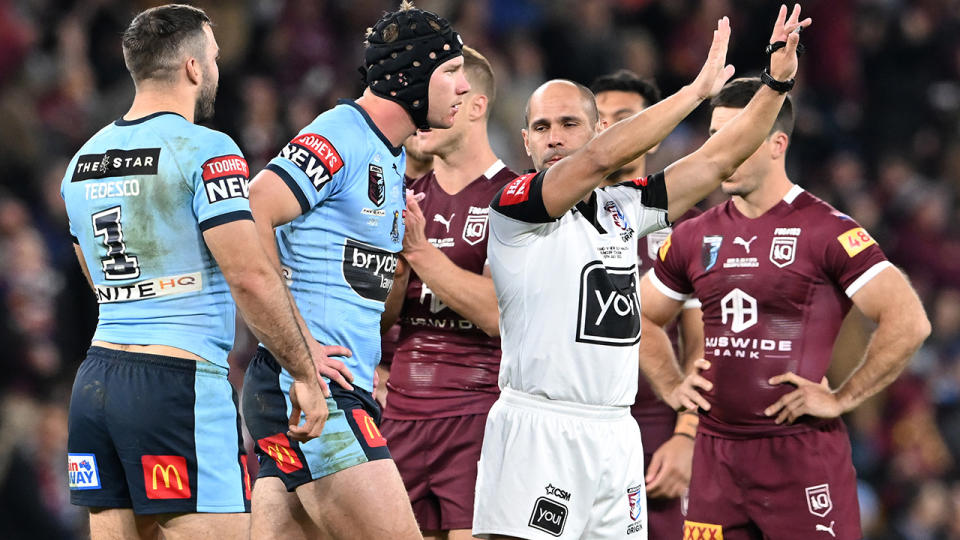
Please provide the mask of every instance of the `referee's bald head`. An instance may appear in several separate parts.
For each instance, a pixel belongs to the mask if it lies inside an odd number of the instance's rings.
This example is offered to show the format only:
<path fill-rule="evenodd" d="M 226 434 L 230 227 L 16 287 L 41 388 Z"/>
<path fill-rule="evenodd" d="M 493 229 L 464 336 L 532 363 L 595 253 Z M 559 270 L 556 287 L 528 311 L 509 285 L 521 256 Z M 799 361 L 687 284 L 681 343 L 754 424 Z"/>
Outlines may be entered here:
<path fill-rule="evenodd" d="M 524 127 L 530 129 L 531 113 L 531 104 L 543 98 L 544 94 L 559 87 L 571 87 L 577 90 L 584 113 L 591 122 L 595 124 L 598 120 L 599 116 L 597 109 L 595 97 L 592 91 L 585 86 L 577 82 L 565 79 L 553 79 L 543 84 L 534 91 L 528 99 L 524 111 Z"/>

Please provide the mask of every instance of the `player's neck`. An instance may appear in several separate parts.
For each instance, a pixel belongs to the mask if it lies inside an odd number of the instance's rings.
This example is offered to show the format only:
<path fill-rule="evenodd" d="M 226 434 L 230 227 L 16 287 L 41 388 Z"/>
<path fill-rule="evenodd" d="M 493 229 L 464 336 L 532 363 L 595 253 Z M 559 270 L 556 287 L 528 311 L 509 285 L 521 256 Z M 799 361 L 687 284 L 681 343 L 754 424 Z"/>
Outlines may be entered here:
<path fill-rule="evenodd" d="M 404 108 L 397 103 L 372 94 L 368 88 L 361 97 L 354 102 L 363 109 L 380 131 L 394 147 L 399 147 L 407 137 L 415 133 L 416 128 L 410 116 Z"/>
<path fill-rule="evenodd" d="M 732 200 L 737 209 L 745 216 L 752 219 L 760 217 L 782 201 L 794 184 L 789 179 L 784 172 L 769 176 L 763 180 L 758 188 L 746 196 L 734 196 Z"/>
<path fill-rule="evenodd" d="M 449 194 L 456 194 L 477 178 L 483 175 L 498 159 L 488 142 L 486 129 L 479 128 L 470 130 L 458 149 L 445 156 L 437 156 L 434 160 L 434 172 L 441 187 Z"/>
<path fill-rule="evenodd" d="M 406 166 L 405 175 L 413 179 L 418 179 L 425 175 L 434 169 L 434 159 L 423 161 L 412 158 L 408 152 L 406 159 Z"/>
<path fill-rule="evenodd" d="M 159 112 L 172 112 L 180 115 L 193 124 L 195 118 L 196 96 L 189 90 L 170 85 L 157 85 L 146 83 L 142 83 L 137 89 L 131 108 L 122 116 L 126 120 L 135 120 Z"/>

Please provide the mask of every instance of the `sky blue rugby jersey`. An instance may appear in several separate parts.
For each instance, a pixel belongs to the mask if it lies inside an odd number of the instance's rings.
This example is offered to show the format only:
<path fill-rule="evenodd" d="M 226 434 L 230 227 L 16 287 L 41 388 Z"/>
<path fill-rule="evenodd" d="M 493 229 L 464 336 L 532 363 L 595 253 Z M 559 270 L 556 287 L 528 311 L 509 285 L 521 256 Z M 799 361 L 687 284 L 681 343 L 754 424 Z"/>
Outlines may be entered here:
<path fill-rule="evenodd" d="M 93 136 L 71 160 L 61 186 L 72 233 L 82 250 L 95 287 L 100 309 L 99 321 L 93 339 L 124 344 L 159 344 L 182 348 L 220 366 L 227 367 L 227 355 L 233 344 L 235 308 L 227 283 L 204 241 L 201 233 L 214 226 L 240 219 L 252 219 L 248 198 L 249 169 L 237 145 L 225 134 L 192 124 L 176 113 L 160 112 L 133 121 L 117 120 Z"/>
<path fill-rule="evenodd" d="M 276 235 L 282 265 L 296 303 L 314 338 L 322 343 L 345 346 L 353 352 L 353 357 L 344 360 L 355 377 L 354 385 L 371 391 L 374 370 L 380 359 L 379 324 L 385 300 L 392 285 L 404 230 L 403 213 L 405 206 L 403 178 L 405 155 L 401 147 L 393 148 L 363 109 L 350 100 L 340 100 L 337 106 L 319 116 L 302 130 L 266 167 L 282 178 L 299 202 L 303 215 L 277 229 Z"/>

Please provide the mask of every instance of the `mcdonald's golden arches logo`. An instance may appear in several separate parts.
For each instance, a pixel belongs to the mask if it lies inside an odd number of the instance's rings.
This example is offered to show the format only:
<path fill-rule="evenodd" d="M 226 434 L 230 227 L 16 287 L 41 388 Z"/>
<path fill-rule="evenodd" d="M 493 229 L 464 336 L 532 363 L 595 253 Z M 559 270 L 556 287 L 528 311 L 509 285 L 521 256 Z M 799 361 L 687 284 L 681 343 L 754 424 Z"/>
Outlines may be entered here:
<path fill-rule="evenodd" d="M 148 499 L 182 499 L 191 497 L 188 469 L 185 457 L 165 455 L 142 455 L 141 461 L 144 477 L 145 491 Z"/>
<path fill-rule="evenodd" d="M 295 450 L 291 447 L 291 442 L 284 433 L 278 433 L 258 440 L 257 443 L 261 450 L 276 462 L 279 469 L 283 472 L 288 474 L 303 468 L 303 464 L 299 458 Z"/>
<path fill-rule="evenodd" d="M 381 433 L 373 418 L 363 409 L 352 409 L 352 414 L 353 418 L 364 437 L 368 446 L 372 448 L 385 446 L 388 443 Z"/>

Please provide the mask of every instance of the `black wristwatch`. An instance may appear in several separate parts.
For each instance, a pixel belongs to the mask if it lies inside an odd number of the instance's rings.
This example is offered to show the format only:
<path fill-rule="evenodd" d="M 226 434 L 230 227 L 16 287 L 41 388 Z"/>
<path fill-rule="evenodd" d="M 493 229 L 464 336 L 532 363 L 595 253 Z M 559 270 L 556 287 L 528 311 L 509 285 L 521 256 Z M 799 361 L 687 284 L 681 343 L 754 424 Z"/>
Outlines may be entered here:
<path fill-rule="evenodd" d="M 762 83 L 781 94 L 789 91 L 795 86 L 795 78 L 784 81 L 780 81 L 772 77 L 769 71 L 769 68 L 765 67 L 761 72 L 760 78 Z"/>

